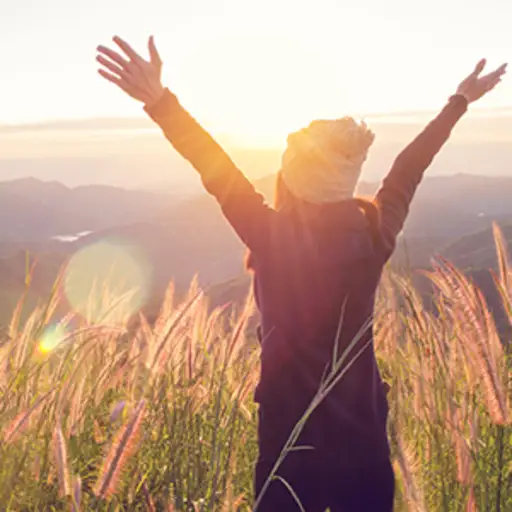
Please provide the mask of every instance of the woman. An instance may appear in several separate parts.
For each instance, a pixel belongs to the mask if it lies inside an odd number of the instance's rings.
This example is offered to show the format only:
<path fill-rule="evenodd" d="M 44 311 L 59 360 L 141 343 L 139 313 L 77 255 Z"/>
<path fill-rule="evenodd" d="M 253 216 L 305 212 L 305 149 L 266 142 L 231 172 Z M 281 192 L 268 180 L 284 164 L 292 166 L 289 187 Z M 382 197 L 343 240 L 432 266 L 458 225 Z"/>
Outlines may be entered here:
<path fill-rule="evenodd" d="M 392 511 L 394 482 L 386 430 L 388 405 L 373 351 L 371 322 L 375 295 L 383 267 L 392 253 L 422 175 L 449 136 L 452 129 L 469 105 L 495 87 L 505 72 L 506 65 L 480 78 L 486 61 L 482 61 L 462 83 L 442 111 L 412 143 L 398 156 L 372 203 L 353 198 L 361 168 L 374 137 L 365 124 L 346 118 L 333 121 L 315 121 L 307 128 L 289 136 L 277 182 L 276 209 L 270 208 L 220 147 L 181 106 L 175 96 L 160 83 L 162 63 L 151 37 L 149 41 L 150 61 L 143 60 L 125 41 L 114 37 L 124 56 L 100 45 L 99 49 L 100 74 L 140 102 L 177 151 L 197 169 L 206 188 L 218 201 L 226 218 L 250 251 L 249 264 L 253 272 L 256 302 L 261 313 L 261 378 L 254 397 L 259 404 L 259 455 L 254 483 L 260 511 L 298 511 L 297 498 L 306 511 Z M 290 451 L 277 471 L 280 478 L 270 480 L 271 471 L 293 429 L 325 382 L 332 382 L 333 373 L 343 375 L 306 421 L 296 444 L 312 449 Z M 283 480 L 294 490 L 295 498 Z"/>

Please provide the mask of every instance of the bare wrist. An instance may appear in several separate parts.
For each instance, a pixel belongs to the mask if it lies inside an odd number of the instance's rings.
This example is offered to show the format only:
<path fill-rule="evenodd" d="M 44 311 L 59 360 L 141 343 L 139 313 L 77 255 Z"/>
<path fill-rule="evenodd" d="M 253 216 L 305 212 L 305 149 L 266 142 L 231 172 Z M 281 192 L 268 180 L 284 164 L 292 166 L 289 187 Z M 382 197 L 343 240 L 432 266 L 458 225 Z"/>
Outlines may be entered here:
<path fill-rule="evenodd" d="M 165 89 L 161 84 L 160 86 L 156 88 L 148 95 L 148 99 L 145 102 L 144 107 L 146 108 L 150 108 L 157 104 L 163 96 L 165 91 Z"/>

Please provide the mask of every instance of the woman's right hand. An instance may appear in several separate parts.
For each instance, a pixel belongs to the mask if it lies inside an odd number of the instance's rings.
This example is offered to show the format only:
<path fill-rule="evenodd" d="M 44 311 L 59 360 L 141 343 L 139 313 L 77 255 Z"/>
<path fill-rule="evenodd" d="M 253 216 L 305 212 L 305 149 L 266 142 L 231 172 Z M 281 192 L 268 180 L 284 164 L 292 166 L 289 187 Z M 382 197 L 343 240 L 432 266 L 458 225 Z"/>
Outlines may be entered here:
<path fill-rule="evenodd" d="M 469 104 L 479 99 L 496 87 L 506 72 L 507 64 L 504 64 L 492 72 L 484 76 L 480 76 L 486 64 L 486 60 L 482 59 L 477 65 L 474 70 L 459 86 L 456 93 L 465 97 Z"/>
<path fill-rule="evenodd" d="M 148 44 L 150 60 L 146 61 L 133 50 L 131 46 L 119 37 L 114 37 L 113 41 L 118 45 L 125 55 L 124 56 L 104 46 L 98 46 L 97 50 L 99 54 L 96 59 L 103 67 L 98 73 L 103 77 L 116 85 L 133 98 L 144 103 L 148 108 L 157 103 L 164 93 L 164 88 L 161 82 L 162 61 L 156 48 L 153 37 L 149 38 Z"/>

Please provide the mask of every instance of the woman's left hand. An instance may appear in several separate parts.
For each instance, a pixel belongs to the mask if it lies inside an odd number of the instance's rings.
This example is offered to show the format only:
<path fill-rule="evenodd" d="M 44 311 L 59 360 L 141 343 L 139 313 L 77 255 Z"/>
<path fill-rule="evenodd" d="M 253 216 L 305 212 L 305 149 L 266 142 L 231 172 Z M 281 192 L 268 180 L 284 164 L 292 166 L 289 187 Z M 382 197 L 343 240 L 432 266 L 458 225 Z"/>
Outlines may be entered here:
<path fill-rule="evenodd" d="M 486 65 L 486 59 L 482 59 L 476 66 L 474 70 L 459 86 L 456 93 L 463 96 L 467 99 L 468 103 L 471 103 L 478 100 L 491 91 L 499 84 L 507 69 L 507 64 L 504 64 L 487 75 L 481 76 L 482 73 Z"/>
<path fill-rule="evenodd" d="M 115 84 L 133 98 L 144 103 L 148 107 L 158 102 L 165 91 L 161 81 L 162 62 L 155 45 L 153 36 L 150 36 L 148 44 L 150 58 L 148 62 L 134 51 L 131 46 L 119 37 L 114 37 L 113 40 L 125 54 L 123 55 L 104 46 L 99 46 L 97 50 L 99 54 L 96 59 L 103 67 L 98 70 L 99 74 L 107 80 Z"/>

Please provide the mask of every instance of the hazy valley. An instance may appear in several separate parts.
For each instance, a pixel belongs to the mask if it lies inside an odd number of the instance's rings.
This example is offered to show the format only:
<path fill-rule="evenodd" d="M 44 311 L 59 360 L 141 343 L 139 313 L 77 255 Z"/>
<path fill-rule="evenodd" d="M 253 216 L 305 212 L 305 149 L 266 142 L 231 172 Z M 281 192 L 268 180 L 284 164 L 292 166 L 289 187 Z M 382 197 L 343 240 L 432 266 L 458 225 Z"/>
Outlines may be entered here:
<path fill-rule="evenodd" d="M 72 188 L 56 183 L 47 183 L 32 179 L 0 183 L 0 211 L 5 221 L 0 227 L 0 256 L 1 309 L 3 319 L 8 318 L 16 301 L 23 291 L 28 268 L 36 263 L 29 294 L 31 302 L 47 296 L 59 271 L 72 255 L 89 246 L 105 242 L 136 248 L 151 269 L 151 281 L 148 294 L 149 309 L 154 309 L 170 281 L 174 281 L 178 292 L 185 291 L 196 274 L 215 304 L 241 301 L 246 295 L 250 280 L 243 267 L 244 248 L 222 215 L 215 201 L 205 193 L 177 198 L 170 194 L 123 189 L 105 186 L 85 186 Z M 476 274 L 490 297 L 494 294 L 487 270 L 495 267 L 496 260 L 492 229 L 493 220 L 499 223 L 508 239 L 512 241 L 512 178 L 486 177 L 459 174 L 454 176 L 426 178 L 418 191 L 392 264 L 397 268 L 408 270 L 428 267 L 433 256 L 441 255 L 461 267 Z M 257 188 L 271 203 L 275 178 L 270 176 L 254 181 Z M 370 196 L 378 188 L 378 183 L 362 183 L 359 190 L 360 195 Z M 64 242 L 60 236 L 82 234 Z"/>

